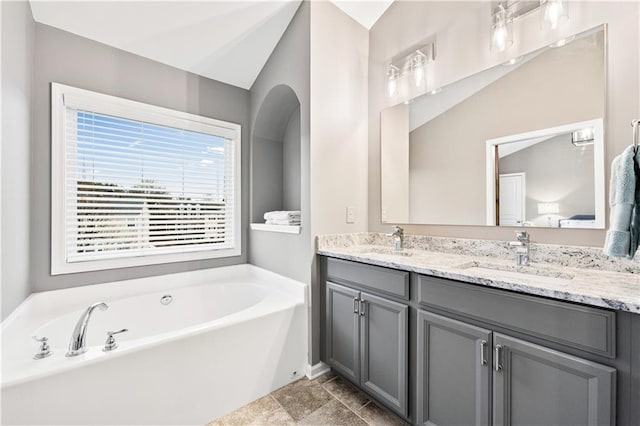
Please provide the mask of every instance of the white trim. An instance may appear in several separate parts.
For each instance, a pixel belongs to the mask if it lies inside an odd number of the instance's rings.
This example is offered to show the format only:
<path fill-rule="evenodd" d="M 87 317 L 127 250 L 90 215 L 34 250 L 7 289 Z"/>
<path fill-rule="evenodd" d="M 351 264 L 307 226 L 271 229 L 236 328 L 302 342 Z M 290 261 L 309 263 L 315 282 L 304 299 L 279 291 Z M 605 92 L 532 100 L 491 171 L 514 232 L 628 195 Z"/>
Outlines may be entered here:
<path fill-rule="evenodd" d="M 330 366 L 321 361 L 314 365 L 307 364 L 306 369 L 306 376 L 309 380 L 313 380 L 330 371 Z"/>
<path fill-rule="evenodd" d="M 300 234 L 301 230 L 301 225 L 275 225 L 263 223 L 251 223 L 250 228 L 251 230 L 272 232 L 294 234 Z"/>
<path fill-rule="evenodd" d="M 604 126 L 602 118 L 590 120 L 549 128 L 486 140 L 486 225 L 491 226 L 496 226 L 495 219 L 495 177 L 494 148 L 499 145 L 531 138 L 540 138 L 568 133 L 586 127 L 594 127 L 594 191 L 595 223 L 594 228 L 605 229 L 605 197 L 604 193 L 605 181 L 604 146 Z"/>
<path fill-rule="evenodd" d="M 177 262 L 237 256 L 242 254 L 242 240 L 241 147 L 241 125 L 116 97 L 51 82 L 52 145 L 51 220 L 51 275 Z M 66 156 L 65 135 L 65 108 L 71 105 L 95 111 L 167 126 L 180 126 L 194 131 L 221 136 L 234 141 L 235 156 L 234 161 L 234 199 L 233 248 L 192 252 L 187 249 L 182 253 L 162 254 L 109 259 L 93 260 L 71 263 L 66 262 L 65 237 L 66 233 L 64 185 L 66 180 L 65 160 Z"/>

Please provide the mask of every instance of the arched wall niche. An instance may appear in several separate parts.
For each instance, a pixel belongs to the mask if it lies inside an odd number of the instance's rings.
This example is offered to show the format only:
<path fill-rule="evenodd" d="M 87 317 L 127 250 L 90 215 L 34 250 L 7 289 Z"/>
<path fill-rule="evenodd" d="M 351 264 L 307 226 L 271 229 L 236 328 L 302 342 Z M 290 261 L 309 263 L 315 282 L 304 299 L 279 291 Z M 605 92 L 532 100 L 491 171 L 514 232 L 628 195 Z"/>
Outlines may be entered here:
<path fill-rule="evenodd" d="M 300 120 L 300 102 L 292 88 L 287 85 L 277 85 L 271 89 L 259 107 L 251 137 L 251 223 L 264 223 L 263 216 L 265 212 L 277 210 L 301 210 L 301 143 Z"/>

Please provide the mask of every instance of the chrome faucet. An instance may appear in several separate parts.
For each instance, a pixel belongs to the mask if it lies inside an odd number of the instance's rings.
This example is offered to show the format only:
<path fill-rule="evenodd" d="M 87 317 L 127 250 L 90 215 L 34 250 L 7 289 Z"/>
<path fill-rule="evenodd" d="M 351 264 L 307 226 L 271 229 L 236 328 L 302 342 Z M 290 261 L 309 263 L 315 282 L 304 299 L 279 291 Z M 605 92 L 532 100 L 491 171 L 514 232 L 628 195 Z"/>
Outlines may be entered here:
<path fill-rule="evenodd" d="M 398 226 L 394 226 L 393 231 L 390 235 L 394 240 L 394 249 L 399 251 L 403 249 L 404 229 Z"/>
<path fill-rule="evenodd" d="M 71 357 L 79 355 L 87 351 L 86 344 L 86 335 L 89 321 L 94 309 L 98 308 L 103 311 L 109 308 L 105 302 L 99 302 L 93 304 L 86 309 L 79 319 L 74 329 L 66 356 Z"/>
<path fill-rule="evenodd" d="M 516 247 L 516 266 L 526 266 L 529 264 L 530 250 L 530 239 L 529 234 L 525 231 L 516 232 L 517 241 L 512 241 L 508 245 Z"/>

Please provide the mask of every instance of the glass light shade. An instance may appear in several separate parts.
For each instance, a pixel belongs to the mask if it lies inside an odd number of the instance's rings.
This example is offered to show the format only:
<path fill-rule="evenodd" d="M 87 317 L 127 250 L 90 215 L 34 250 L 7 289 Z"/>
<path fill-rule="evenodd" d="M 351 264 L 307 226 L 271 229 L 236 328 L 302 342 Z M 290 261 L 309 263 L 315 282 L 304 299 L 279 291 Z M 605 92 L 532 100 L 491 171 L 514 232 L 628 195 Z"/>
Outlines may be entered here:
<path fill-rule="evenodd" d="M 568 4 L 568 0 L 540 0 L 540 15 L 541 19 L 540 24 L 542 30 L 556 30 L 561 24 L 569 19 Z"/>
<path fill-rule="evenodd" d="M 424 55 L 418 52 L 413 58 L 411 64 L 412 82 L 415 88 L 421 88 L 425 86 L 426 80 L 426 59 Z"/>
<path fill-rule="evenodd" d="M 386 91 L 387 97 L 392 98 L 397 95 L 398 89 L 398 84 L 399 70 L 395 66 L 391 66 L 387 72 L 386 87 Z"/>
<path fill-rule="evenodd" d="M 498 52 L 504 51 L 513 44 L 513 14 L 509 12 L 501 5 L 500 5 L 498 10 L 492 15 L 491 38 L 491 51 Z"/>

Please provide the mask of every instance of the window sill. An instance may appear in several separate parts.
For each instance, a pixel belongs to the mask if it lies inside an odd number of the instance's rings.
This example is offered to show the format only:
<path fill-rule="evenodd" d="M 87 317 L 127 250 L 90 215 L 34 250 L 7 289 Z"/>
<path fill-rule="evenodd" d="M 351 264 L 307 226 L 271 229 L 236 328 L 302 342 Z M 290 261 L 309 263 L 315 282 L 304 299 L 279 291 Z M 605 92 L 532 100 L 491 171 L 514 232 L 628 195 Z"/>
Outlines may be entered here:
<path fill-rule="evenodd" d="M 294 234 L 300 234 L 301 230 L 301 225 L 274 225 L 262 223 L 253 223 L 249 225 L 251 230 L 272 232 Z"/>

